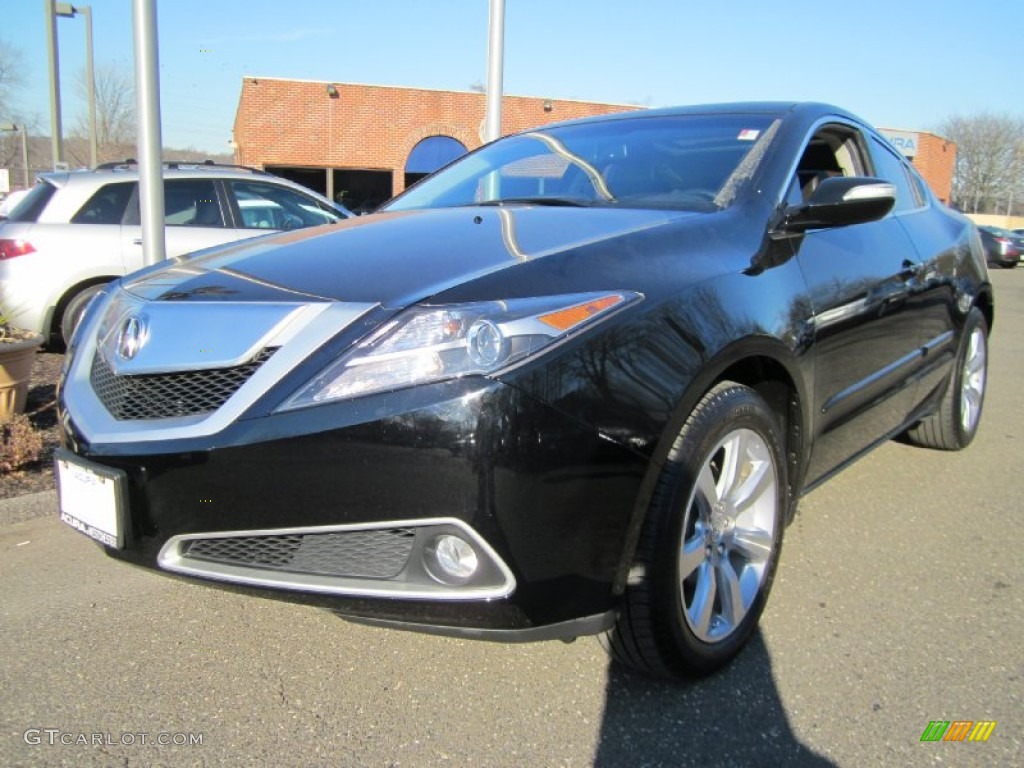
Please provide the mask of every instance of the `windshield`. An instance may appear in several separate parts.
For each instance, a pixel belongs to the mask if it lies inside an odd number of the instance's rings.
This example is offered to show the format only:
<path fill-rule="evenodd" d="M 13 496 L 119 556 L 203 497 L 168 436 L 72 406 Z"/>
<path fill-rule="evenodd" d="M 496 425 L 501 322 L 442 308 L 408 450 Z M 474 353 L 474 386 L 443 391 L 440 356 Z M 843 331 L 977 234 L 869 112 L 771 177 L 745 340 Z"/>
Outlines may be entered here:
<path fill-rule="evenodd" d="M 727 115 L 688 115 L 636 117 L 546 128 L 497 141 L 461 159 L 407 191 L 384 208 L 392 211 L 424 208 L 525 203 L 547 205 L 609 206 L 698 210 L 714 210 L 729 205 L 740 182 L 752 174 L 757 160 L 774 131 L 771 115 L 731 114 Z"/>

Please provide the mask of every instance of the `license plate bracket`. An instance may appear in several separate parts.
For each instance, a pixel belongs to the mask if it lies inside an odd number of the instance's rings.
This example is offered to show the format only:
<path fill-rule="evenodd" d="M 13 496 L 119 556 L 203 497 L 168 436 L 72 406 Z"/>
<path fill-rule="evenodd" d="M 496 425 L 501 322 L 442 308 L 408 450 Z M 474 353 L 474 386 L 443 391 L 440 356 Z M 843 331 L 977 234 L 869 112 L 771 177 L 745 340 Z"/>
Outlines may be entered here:
<path fill-rule="evenodd" d="M 55 475 L 57 479 L 58 498 L 61 521 L 109 547 L 124 549 L 127 524 L 126 507 L 126 493 L 127 475 L 124 471 L 89 462 L 62 448 L 57 448 L 54 454 Z"/>

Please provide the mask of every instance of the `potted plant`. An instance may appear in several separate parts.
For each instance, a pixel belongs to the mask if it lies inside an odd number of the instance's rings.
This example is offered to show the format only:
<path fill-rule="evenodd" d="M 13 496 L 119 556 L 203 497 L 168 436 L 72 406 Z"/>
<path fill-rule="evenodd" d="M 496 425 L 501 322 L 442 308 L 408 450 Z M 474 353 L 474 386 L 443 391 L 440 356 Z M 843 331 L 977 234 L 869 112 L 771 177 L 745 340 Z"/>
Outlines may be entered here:
<path fill-rule="evenodd" d="M 27 394 L 35 353 L 44 340 L 43 335 L 14 327 L 10 322 L 10 316 L 0 308 L 0 424 L 5 423 L 24 411 Z"/>

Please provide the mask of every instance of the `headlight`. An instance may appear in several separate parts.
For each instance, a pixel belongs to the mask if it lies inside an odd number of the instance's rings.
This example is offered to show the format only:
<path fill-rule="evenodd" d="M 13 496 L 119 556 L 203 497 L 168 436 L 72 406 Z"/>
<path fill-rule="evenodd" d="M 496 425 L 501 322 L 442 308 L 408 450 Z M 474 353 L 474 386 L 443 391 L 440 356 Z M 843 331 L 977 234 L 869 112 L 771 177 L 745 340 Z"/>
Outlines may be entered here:
<path fill-rule="evenodd" d="M 283 410 L 464 376 L 489 374 L 519 362 L 564 337 L 606 317 L 609 313 L 641 298 L 639 294 L 627 292 L 570 295 L 455 305 L 419 305 L 405 311 L 329 366 L 284 403 Z"/>

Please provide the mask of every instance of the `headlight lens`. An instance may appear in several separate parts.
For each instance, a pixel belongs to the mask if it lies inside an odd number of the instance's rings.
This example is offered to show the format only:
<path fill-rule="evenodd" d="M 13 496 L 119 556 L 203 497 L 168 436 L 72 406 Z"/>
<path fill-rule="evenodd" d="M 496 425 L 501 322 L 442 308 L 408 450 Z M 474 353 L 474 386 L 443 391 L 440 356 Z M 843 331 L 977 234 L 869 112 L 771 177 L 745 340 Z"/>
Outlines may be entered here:
<path fill-rule="evenodd" d="M 289 409 L 464 376 L 489 374 L 516 363 L 541 350 L 559 339 L 597 322 L 613 311 L 640 299 L 639 293 L 622 292 L 594 293 L 442 306 L 419 305 L 405 311 L 329 366 L 288 400 L 281 409 Z"/>

